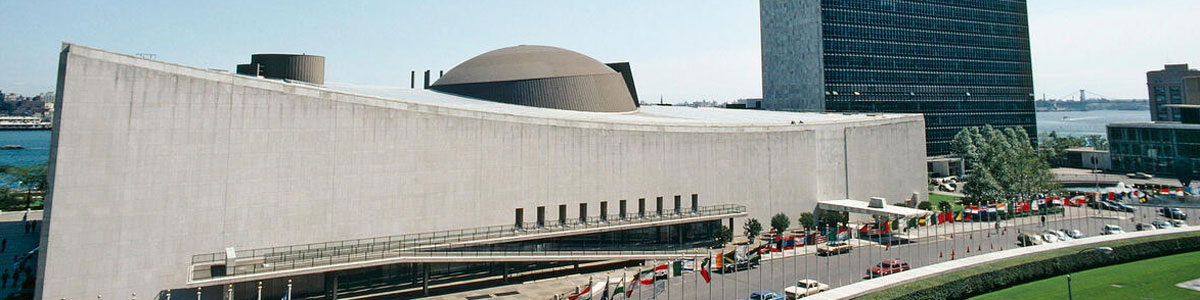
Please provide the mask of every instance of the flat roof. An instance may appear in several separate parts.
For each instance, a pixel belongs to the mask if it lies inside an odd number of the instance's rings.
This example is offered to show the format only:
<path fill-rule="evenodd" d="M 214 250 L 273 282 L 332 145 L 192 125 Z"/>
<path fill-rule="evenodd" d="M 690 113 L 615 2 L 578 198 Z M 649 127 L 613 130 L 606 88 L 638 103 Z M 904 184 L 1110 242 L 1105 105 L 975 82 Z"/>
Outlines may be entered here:
<path fill-rule="evenodd" d="M 886 204 L 881 208 L 877 208 L 869 207 L 869 202 L 849 199 L 833 200 L 818 201 L 817 208 L 825 210 L 864 214 L 900 218 L 912 218 L 930 215 L 934 212 L 924 210 Z"/>
<path fill-rule="evenodd" d="M 1079 152 L 1098 153 L 1109 153 L 1109 151 L 1105 150 L 1097 150 L 1093 148 L 1089 147 L 1079 147 L 1077 148 L 1069 148 L 1065 149 L 1066 151 L 1071 152 Z"/>
<path fill-rule="evenodd" d="M 1126 127 L 1139 128 L 1162 129 L 1179 129 L 1200 130 L 1200 124 L 1188 124 L 1177 122 L 1148 121 L 1144 122 L 1116 122 L 1107 124 L 1108 127 Z"/>
<path fill-rule="evenodd" d="M 703 107 L 643 105 L 633 112 L 593 112 L 553 109 L 503 103 L 483 100 L 425 89 L 388 86 L 373 86 L 328 82 L 322 87 L 327 89 L 390 99 L 395 101 L 469 110 L 536 117 L 630 124 L 658 125 L 743 126 L 787 126 L 817 124 L 850 123 L 875 120 L 898 120 L 919 117 L 921 114 L 827 113 L 794 112 Z"/>

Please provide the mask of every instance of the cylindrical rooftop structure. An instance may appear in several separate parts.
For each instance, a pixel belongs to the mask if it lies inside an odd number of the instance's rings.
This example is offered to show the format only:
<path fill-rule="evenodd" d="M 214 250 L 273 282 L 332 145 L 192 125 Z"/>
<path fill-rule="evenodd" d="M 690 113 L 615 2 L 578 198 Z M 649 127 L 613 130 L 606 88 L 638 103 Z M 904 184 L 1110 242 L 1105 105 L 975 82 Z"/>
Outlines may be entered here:
<path fill-rule="evenodd" d="M 251 56 L 251 63 L 247 66 L 248 70 L 239 65 L 239 73 L 247 75 L 256 75 L 268 78 L 284 79 L 302 81 L 315 84 L 324 84 L 324 72 L 325 58 L 321 56 L 301 54 L 255 54 Z M 256 66 L 258 72 L 251 72 Z"/>

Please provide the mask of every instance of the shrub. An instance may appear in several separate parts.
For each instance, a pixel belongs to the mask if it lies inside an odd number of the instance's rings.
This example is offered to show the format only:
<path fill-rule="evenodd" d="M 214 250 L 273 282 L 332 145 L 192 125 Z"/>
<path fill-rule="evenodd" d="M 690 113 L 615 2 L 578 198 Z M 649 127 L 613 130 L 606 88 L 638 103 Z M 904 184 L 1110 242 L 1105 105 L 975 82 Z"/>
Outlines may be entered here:
<path fill-rule="evenodd" d="M 986 264 L 948 273 L 935 277 L 920 280 L 870 294 L 856 299 L 964 299 L 1020 284 L 1093 268 L 1174 254 L 1196 251 L 1200 251 L 1200 233 L 1192 232 L 1163 236 L 1155 236 L 1136 239 L 1118 241 L 1102 244 L 1114 248 L 1114 253 L 1109 255 L 1092 252 L 1075 254 L 1084 247 L 1067 248 Z"/>

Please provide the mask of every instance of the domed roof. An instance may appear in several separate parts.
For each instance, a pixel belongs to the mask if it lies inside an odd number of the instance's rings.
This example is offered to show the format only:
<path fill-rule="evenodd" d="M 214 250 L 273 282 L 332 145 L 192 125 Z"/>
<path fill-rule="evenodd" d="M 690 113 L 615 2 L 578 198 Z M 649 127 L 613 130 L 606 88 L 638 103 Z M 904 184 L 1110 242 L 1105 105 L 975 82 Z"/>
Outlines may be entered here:
<path fill-rule="evenodd" d="M 522 45 L 494 50 L 469 59 L 448 71 L 429 87 L 435 90 L 492 101 L 549 108 L 603 112 L 622 112 L 635 110 L 636 106 L 622 76 L 607 65 L 589 57 L 569 50 L 554 47 Z"/>

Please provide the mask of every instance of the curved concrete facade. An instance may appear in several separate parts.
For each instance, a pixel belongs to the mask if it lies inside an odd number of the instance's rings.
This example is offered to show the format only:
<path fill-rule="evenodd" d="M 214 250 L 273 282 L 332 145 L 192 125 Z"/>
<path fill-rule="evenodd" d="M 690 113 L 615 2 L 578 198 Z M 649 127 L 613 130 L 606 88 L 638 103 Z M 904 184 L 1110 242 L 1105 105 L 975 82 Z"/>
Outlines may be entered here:
<path fill-rule="evenodd" d="M 375 96 L 255 78 L 153 61 L 75 45 L 65 45 L 61 56 L 57 105 L 50 163 L 51 182 L 42 237 L 37 296 L 42 299 L 86 299 L 101 295 L 148 295 L 186 285 L 191 255 L 223 251 L 227 246 L 243 249 L 453 229 L 512 224 L 515 208 L 524 208 L 528 221 L 537 206 L 548 206 L 547 219 L 557 219 L 556 205 L 569 204 L 568 218 L 577 218 L 576 204 L 637 199 L 699 194 L 700 205 L 731 203 L 747 205 L 751 216 L 765 221 L 777 211 L 794 215 L 814 209 L 817 200 L 886 197 L 896 203 L 916 192 L 925 198 L 924 125 L 921 115 L 837 115 L 651 106 L 625 115 L 557 110 L 481 101 L 424 90 L 382 88 Z"/>

